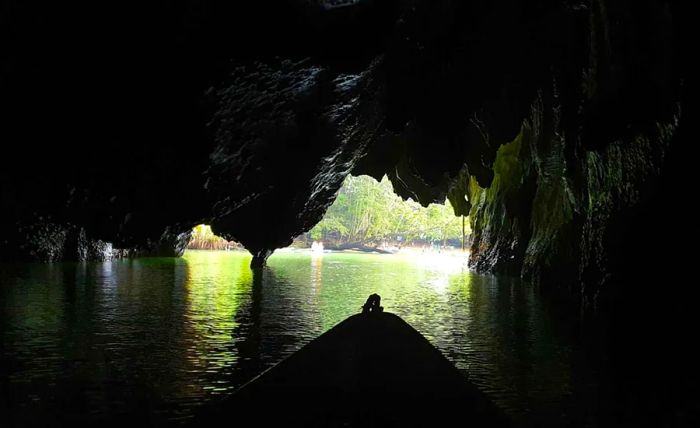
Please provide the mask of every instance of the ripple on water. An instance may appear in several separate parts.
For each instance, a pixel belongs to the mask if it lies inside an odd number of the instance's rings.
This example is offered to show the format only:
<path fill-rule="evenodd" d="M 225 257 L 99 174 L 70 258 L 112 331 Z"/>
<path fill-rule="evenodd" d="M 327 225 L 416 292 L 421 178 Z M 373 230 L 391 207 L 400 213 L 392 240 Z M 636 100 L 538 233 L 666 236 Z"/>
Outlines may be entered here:
<path fill-rule="evenodd" d="M 532 289 L 516 281 L 476 275 L 466 269 L 464 258 L 450 257 L 349 254 L 325 254 L 321 256 L 283 252 L 273 255 L 260 278 L 254 279 L 249 267 L 250 256 L 234 252 L 188 252 L 183 259 L 141 259 L 89 264 L 20 265 L 0 271 L 2 306 L 2 359 L 8 376 L 2 381 L 17 421 L 35 414 L 51 415 L 70 405 L 96 413 L 95 419 L 132 410 L 145 400 L 156 420 L 184 421 L 204 402 L 227 393 L 358 311 L 369 293 L 380 293 L 385 310 L 399 314 L 424 335 L 481 389 L 513 415 L 526 414 L 533 408 L 556 406 L 570 391 L 571 339 L 556 332 Z"/>

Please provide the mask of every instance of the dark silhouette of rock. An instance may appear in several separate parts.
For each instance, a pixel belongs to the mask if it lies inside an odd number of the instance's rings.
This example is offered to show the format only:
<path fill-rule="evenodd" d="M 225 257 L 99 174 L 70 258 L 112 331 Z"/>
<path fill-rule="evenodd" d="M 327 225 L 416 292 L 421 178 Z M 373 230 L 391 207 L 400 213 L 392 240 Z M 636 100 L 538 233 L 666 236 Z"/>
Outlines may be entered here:
<path fill-rule="evenodd" d="M 548 276 L 580 277 L 598 281 L 606 267 L 591 262 L 591 249 L 604 244 L 599 228 L 620 210 L 589 210 L 584 199 L 633 186 L 639 199 L 613 198 L 622 210 L 646 199 L 648 178 L 663 169 L 665 148 L 671 143 L 685 69 L 683 10 L 679 3 L 662 1 L 583 4 L 553 0 L 533 6 L 526 2 L 374 1 L 323 2 L 281 1 L 269 8 L 263 1 L 239 5 L 203 0 L 180 6 L 147 6 L 134 13 L 125 5 L 114 9 L 96 4 L 89 12 L 95 19 L 82 19 L 81 11 L 40 1 L 32 9 L 9 5 L 2 15 L 3 38 L 12 48 L 4 51 L 0 97 L 5 115 L 1 138 L 17 152 L 2 172 L 2 217 L 5 232 L 0 253 L 5 260 L 20 255 L 28 236 L 14 231 L 18 222 L 31 226 L 37 217 L 50 217 L 59 228 L 74 224 L 92 238 L 135 253 L 179 254 L 178 241 L 161 235 L 181 236 L 197 223 L 211 223 L 218 234 L 239 241 L 255 255 L 256 264 L 319 221 L 348 172 L 389 175 L 397 193 L 428 205 L 449 195 L 459 215 L 466 215 L 474 205 L 468 187 L 470 178 L 484 188 L 492 183 L 497 150 L 501 145 L 526 136 L 521 154 L 523 191 L 475 208 L 477 238 L 473 243 L 474 265 L 480 269 Z M 528 221 L 550 200 L 559 212 L 573 211 L 572 218 L 548 230 Z M 507 221 L 484 238 L 478 234 L 499 212 Z M 600 184 L 621 174 L 632 178 L 611 186 Z M 618 152 L 635 160 L 623 166 L 614 163 Z M 651 141 L 647 148 L 629 148 L 638 138 Z M 570 249 L 567 236 L 586 235 Z M 551 187 L 554 182 L 567 182 L 565 190 Z M 598 157 L 600 168 L 592 166 L 588 156 Z M 586 286 L 593 296 L 600 286 Z M 90 45 L 78 42 L 89 34 Z M 540 194 L 533 208 L 527 203 Z"/>

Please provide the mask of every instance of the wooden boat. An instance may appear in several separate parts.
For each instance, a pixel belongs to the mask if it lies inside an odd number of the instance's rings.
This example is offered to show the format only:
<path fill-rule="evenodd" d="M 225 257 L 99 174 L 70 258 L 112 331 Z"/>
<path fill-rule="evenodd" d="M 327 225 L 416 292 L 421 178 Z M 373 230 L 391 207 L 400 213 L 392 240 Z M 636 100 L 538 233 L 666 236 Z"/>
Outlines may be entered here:
<path fill-rule="evenodd" d="M 418 332 L 396 315 L 382 312 L 351 316 L 278 364 L 247 383 L 229 397 L 204 409 L 194 421 L 197 426 L 217 425 L 224 421 L 231 425 L 248 426 L 381 427 L 509 426 L 509 420 L 433 346 Z"/>

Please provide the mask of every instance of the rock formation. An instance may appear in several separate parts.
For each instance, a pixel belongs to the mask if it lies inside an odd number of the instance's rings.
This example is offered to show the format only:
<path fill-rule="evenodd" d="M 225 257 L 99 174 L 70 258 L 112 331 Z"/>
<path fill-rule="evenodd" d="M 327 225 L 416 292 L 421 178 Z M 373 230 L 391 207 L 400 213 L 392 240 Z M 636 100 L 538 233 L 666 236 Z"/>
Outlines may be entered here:
<path fill-rule="evenodd" d="M 389 175 L 397 194 L 426 204 L 450 197 L 457 214 L 470 214 L 473 223 L 472 264 L 476 269 L 524 276 L 550 283 L 559 281 L 594 304 L 624 262 L 616 251 L 630 236 L 647 231 L 636 215 L 655 206 L 664 177 L 676 170 L 667 153 L 680 150 L 687 77 L 686 11 L 680 1 L 526 1 L 468 2 L 407 0 L 330 2 L 322 1 L 249 2 L 243 5 L 197 0 L 175 6 L 153 5 L 141 8 L 96 6 L 82 10 L 46 3 L 31 8 L 10 4 L 2 17 L 3 39 L 11 41 L 3 54 L 1 101 L 3 108 L 2 140 L 8 148 L 3 157 L 1 258 L 48 260 L 103 257 L 75 242 L 108 243 L 132 253 L 177 255 L 193 224 L 211 223 L 216 233 L 244 244 L 258 264 L 320 220 L 347 174 Z"/>

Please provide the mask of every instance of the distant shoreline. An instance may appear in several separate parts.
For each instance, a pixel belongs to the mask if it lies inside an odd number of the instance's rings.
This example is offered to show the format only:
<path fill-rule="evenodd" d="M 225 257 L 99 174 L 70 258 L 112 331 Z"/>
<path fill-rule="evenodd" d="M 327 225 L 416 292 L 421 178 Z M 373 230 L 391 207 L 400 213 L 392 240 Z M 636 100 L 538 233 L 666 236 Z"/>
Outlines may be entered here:
<path fill-rule="evenodd" d="M 417 247 L 404 247 L 394 253 L 389 254 L 372 251 L 344 250 L 325 250 L 321 253 L 314 252 L 311 248 L 291 246 L 275 250 L 275 253 L 323 254 L 371 254 L 388 256 L 397 255 L 413 255 L 417 256 L 424 255 L 438 255 L 463 256 L 469 256 L 471 251 L 452 248 L 438 250 L 434 249 Z M 230 252 L 234 253 L 247 252 L 244 248 L 237 248 L 226 250 L 189 248 L 185 251 L 204 252 Z"/>

